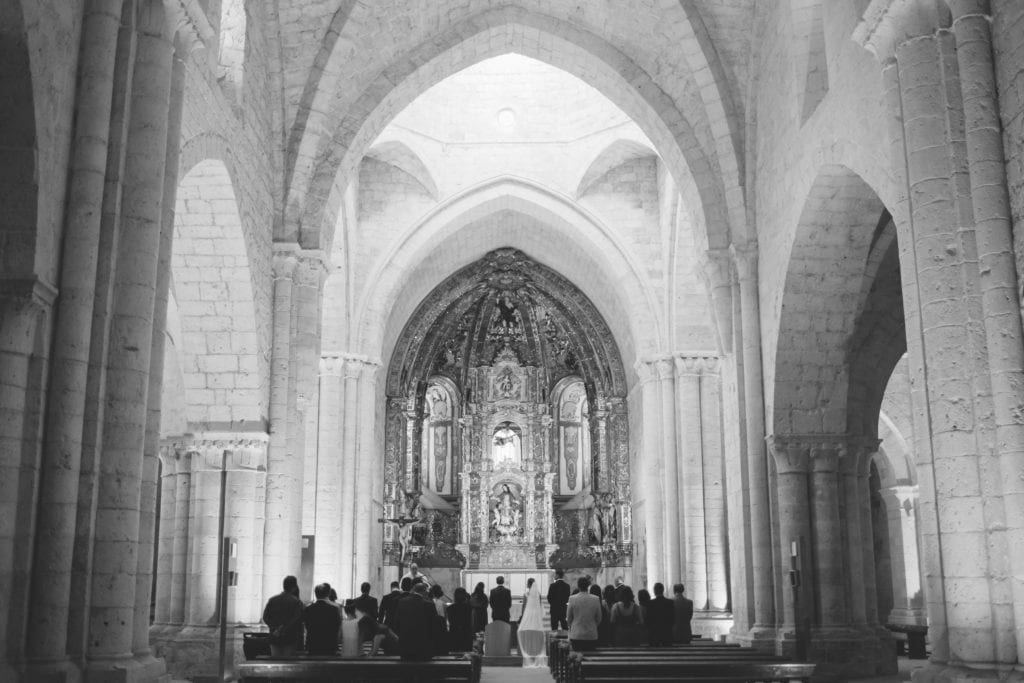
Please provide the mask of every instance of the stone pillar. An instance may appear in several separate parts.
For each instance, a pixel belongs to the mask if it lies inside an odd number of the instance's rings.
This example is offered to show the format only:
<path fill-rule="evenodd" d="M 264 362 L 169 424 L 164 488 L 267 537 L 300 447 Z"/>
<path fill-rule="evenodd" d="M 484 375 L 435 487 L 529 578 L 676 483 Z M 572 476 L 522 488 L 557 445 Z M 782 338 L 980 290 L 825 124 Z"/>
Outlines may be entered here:
<path fill-rule="evenodd" d="M 750 530 L 750 558 L 754 623 L 749 634 L 750 644 L 770 647 L 774 639 L 775 608 L 774 598 L 771 525 L 768 489 L 767 454 L 765 448 L 765 424 L 761 351 L 758 273 L 758 255 L 754 244 L 735 248 L 733 252 L 738 277 L 742 334 L 742 357 L 746 446 L 747 487 L 749 491 L 748 521 Z"/>
<path fill-rule="evenodd" d="M 869 628 L 873 628 L 876 633 L 886 641 L 891 641 L 891 634 L 881 626 L 878 611 L 877 583 L 875 570 L 876 562 L 874 550 L 874 541 L 872 511 L 872 492 L 870 486 L 870 470 L 871 462 L 880 442 L 876 439 L 865 439 L 859 444 L 851 444 L 859 449 L 861 455 L 857 462 L 857 507 L 863 542 L 860 546 L 861 564 L 864 590 L 865 622 Z M 856 555 L 850 561 L 856 562 Z"/>
<path fill-rule="evenodd" d="M 357 487 L 356 488 L 357 475 L 359 408 L 359 385 L 363 362 L 356 357 L 346 357 L 343 369 L 343 400 L 344 404 L 342 438 L 342 487 L 341 491 L 342 505 L 341 535 L 340 542 L 340 565 L 336 576 L 338 596 L 353 595 L 355 547 L 354 542 Z"/>
<path fill-rule="evenodd" d="M 823 440 L 811 448 L 811 503 L 814 586 L 817 600 L 817 613 L 815 617 L 815 639 L 832 637 L 831 631 L 847 623 L 845 596 L 845 580 L 843 562 L 843 547 L 839 522 L 839 487 L 838 474 L 840 457 L 844 455 L 845 444 L 832 440 Z"/>
<path fill-rule="evenodd" d="M 352 596 L 357 595 L 360 583 L 375 578 L 374 567 L 380 564 L 380 547 L 372 544 L 373 529 L 377 526 L 381 511 L 375 502 L 381 493 L 374 487 L 375 471 L 381 468 L 381 453 L 374 438 L 377 408 L 376 393 L 376 378 L 380 364 L 364 360 L 359 381 L 358 449 L 356 455 L 356 467 L 355 544 L 355 561 Z"/>
<path fill-rule="evenodd" d="M 688 596 L 693 600 L 695 610 L 706 610 L 708 605 L 704 494 L 702 405 L 700 390 L 700 378 L 704 363 L 702 357 L 675 357 L 676 404 L 679 417 L 679 461 L 678 482 L 680 517 L 685 540 L 685 582 Z M 666 583 L 674 583 L 682 578 L 671 577 Z"/>
<path fill-rule="evenodd" d="M 171 625 L 171 601 L 173 562 L 173 546 L 175 535 L 178 531 L 176 515 L 177 473 L 178 447 L 172 442 L 162 443 L 160 450 L 160 522 L 156 558 L 156 578 L 154 600 L 155 604 L 154 627 L 158 629 L 165 629 Z"/>
<path fill-rule="evenodd" d="M 180 627 L 185 624 L 188 587 L 188 558 L 190 543 L 190 519 L 192 462 L 195 455 L 195 451 L 182 447 L 175 447 L 173 469 L 175 493 L 174 497 L 175 505 L 173 516 L 173 540 L 171 548 L 171 559 L 168 620 L 170 624 Z"/>
<path fill-rule="evenodd" d="M 654 365 L 657 373 L 660 408 L 660 428 L 662 465 L 657 475 L 662 490 L 663 512 L 662 545 L 660 549 L 663 557 L 661 575 L 649 575 L 648 583 L 660 582 L 670 584 L 682 576 L 685 564 L 681 539 L 684 533 L 682 510 L 684 503 L 679 486 L 679 455 L 676 444 L 676 401 L 674 383 L 674 365 L 671 358 L 659 359 Z"/>
<path fill-rule="evenodd" d="M 728 563 L 728 544 L 725 493 L 724 450 L 722 407 L 722 385 L 720 371 L 722 364 L 718 359 L 704 358 L 705 367 L 700 379 L 703 468 L 705 554 L 707 565 L 707 580 L 708 610 L 724 617 L 729 608 Z"/>
<path fill-rule="evenodd" d="M 100 463 L 89 618 L 87 678 L 116 677 L 120 680 L 140 680 L 162 674 L 162 665 L 154 660 L 149 666 L 130 659 L 136 643 L 137 600 L 149 601 L 149 595 L 140 595 L 139 566 L 140 540 L 146 541 L 140 494 L 145 479 L 143 470 L 148 394 L 153 339 L 170 98 L 172 46 L 168 38 L 171 30 L 161 2 L 144 2 L 137 14 L 137 46 L 132 84 L 132 108 L 128 129 L 122 223 L 118 246 L 110 335 L 113 341 L 108 351 L 102 457 Z"/>
<path fill-rule="evenodd" d="M 270 440 L 268 453 L 266 487 L 264 582 L 263 595 L 268 597 L 278 593 L 284 576 L 299 575 L 301 556 L 301 502 L 296 500 L 296 491 L 301 496 L 303 480 L 303 464 L 301 455 L 288 450 L 288 412 L 289 396 L 294 390 L 290 378 L 292 333 L 293 279 L 297 261 L 295 257 L 296 246 L 292 244 L 276 244 L 273 262 L 273 319 L 269 411 Z"/>
<path fill-rule="evenodd" d="M 863 566 L 863 546 L 873 543 L 871 527 L 863 528 L 861 519 L 862 497 L 858 479 L 859 462 L 868 455 L 856 443 L 851 443 L 840 461 L 840 484 L 845 542 L 844 555 L 844 562 L 846 569 L 846 591 L 849 618 L 851 623 L 857 626 L 866 627 L 865 604 L 866 600 L 865 581 L 865 574 L 869 569 L 873 576 L 874 568 Z"/>
<path fill-rule="evenodd" d="M 664 556 L 660 541 L 663 537 L 664 529 L 663 503 L 659 469 L 662 465 L 661 442 L 659 435 L 661 406 L 655 368 L 649 363 L 638 362 L 636 366 L 641 397 L 642 429 L 643 439 L 634 472 L 637 476 L 632 480 L 637 482 L 634 497 L 634 514 L 644 519 L 645 552 L 644 565 L 647 579 L 641 575 L 639 583 L 655 582 L 659 574 L 664 573 Z"/>
<path fill-rule="evenodd" d="M 13 281 L 0 281 L 0 493 L 0 595 L 4 596 L 5 606 L 0 611 L 0 643 L 22 642 L 24 625 L 29 622 L 29 585 L 33 522 L 36 506 L 35 490 L 37 477 L 37 444 L 34 437 L 38 432 L 34 410 L 40 396 L 37 338 L 44 327 L 45 313 L 53 302 L 55 291 L 38 281 Z M 8 671 L 14 679 L 14 670 L 6 664 L 7 649 L 0 651 L 0 674 Z M 59 629 L 64 625 L 53 622 L 50 628 Z"/>
<path fill-rule="evenodd" d="M 315 534 L 314 581 L 335 581 L 343 561 L 340 545 L 342 533 L 344 500 L 341 494 L 344 480 L 343 472 L 342 425 L 344 407 L 342 403 L 342 375 L 345 359 L 335 354 L 321 356 L 320 364 L 319 429 L 317 459 L 317 478 L 315 510 Z"/>
<path fill-rule="evenodd" d="M 810 439 L 789 435 L 772 435 L 766 440 L 776 466 L 779 507 L 778 512 L 779 526 L 778 541 L 783 549 L 783 556 L 796 558 L 789 570 L 799 572 L 788 577 L 791 581 L 783 593 L 789 598 L 783 601 L 778 636 L 778 650 L 791 657 L 805 647 L 809 637 L 814 596 L 809 496 Z M 798 585 L 793 585 L 792 580 L 798 581 Z"/>
<path fill-rule="evenodd" d="M 893 543 L 892 564 L 894 607 L 890 615 L 879 615 L 884 623 L 912 625 L 925 625 L 925 619 L 917 539 L 916 506 L 918 495 L 918 486 L 904 484 L 883 489 L 882 494 L 886 506 L 890 538 L 898 543 Z"/>
<path fill-rule="evenodd" d="M 67 669 L 68 618 L 85 406 L 100 235 L 100 229 L 115 79 L 115 59 L 122 6 L 121 0 L 106 0 L 90 3 L 83 18 L 81 59 L 66 220 L 63 235 L 60 283 L 61 295 L 57 306 L 52 353 L 37 526 L 31 602 L 33 617 L 29 622 L 26 649 L 29 676 L 43 677 Z"/>
<path fill-rule="evenodd" d="M 1016 300 L 1011 261 L 1005 254 L 1009 215 L 1001 198 L 1006 172 L 991 143 L 1000 133 L 988 129 L 996 117 L 991 75 L 986 33 L 978 34 L 979 19 L 967 17 L 981 4 L 950 3 L 962 25 L 955 36 L 946 29 L 951 19 L 947 4 L 921 2 L 871 7 L 854 37 L 874 52 L 882 65 L 894 160 L 906 160 L 894 168 L 898 193 L 892 209 L 899 236 L 920 501 L 921 551 L 925 567 L 931 666 L 914 674 L 917 680 L 943 680 L 960 676 L 992 675 L 1018 662 L 1020 620 L 1013 590 L 1022 569 L 1014 564 L 1023 544 L 1010 529 L 1008 512 L 1014 512 L 1014 530 L 1020 525 L 1020 479 L 1003 467 L 1020 459 L 1021 427 L 1012 413 L 1021 402 L 1021 344 L 1018 303 L 1004 301 L 1008 290 Z M 955 43 L 965 39 L 963 55 Z"/>

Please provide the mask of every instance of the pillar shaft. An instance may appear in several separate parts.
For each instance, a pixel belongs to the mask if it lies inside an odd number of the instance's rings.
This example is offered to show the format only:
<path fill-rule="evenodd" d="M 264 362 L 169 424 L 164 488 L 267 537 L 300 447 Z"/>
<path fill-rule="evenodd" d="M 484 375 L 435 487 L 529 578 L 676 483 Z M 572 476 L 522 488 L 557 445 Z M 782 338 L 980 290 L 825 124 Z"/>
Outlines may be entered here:
<path fill-rule="evenodd" d="M 818 600 L 818 612 L 816 616 L 816 625 L 827 628 L 846 624 L 846 615 L 844 593 L 845 582 L 843 562 L 843 551 L 839 521 L 839 493 L 838 470 L 840 455 L 839 445 L 826 443 L 811 450 L 811 477 L 812 535 L 814 551 L 815 590 Z"/>
<path fill-rule="evenodd" d="M 175 454 L 173 470 L 175 490 L 175 504 L 173 520 L 173 542 L 171 548 L 171 563 L 168 619 L 170 623 L 179 626 L 185 624 L 188 571 L 188 554 L 190 543 L 190 520 L 192 462 L 194 451 L 183 448 Z"/>
<path fill-rule="evenodd" d="M 794 638 L 797 628 L 809 628 L 813 593 L 808 587 L 813 581 L 813 568 L 811 562 L 811 537 L 809 491 L 810 445 L 802 439 L 773 436 L 767 440 L 777 469 L 779 537 L 784 556 L 796 558 L 790 569 L 799 572 L 799 585 L 787 587 L 788 598 L 783 603 L 780 638 Z"/>
<path fill-rule="evenodd" d="M 637 363 L 641 395 L 643 422 L 643 438 L 642 451 L 634 471 L 637 475 L 637 492 L 644 497 L 638 502 L 642 507 L 639 513 L 644 521 L 645 554 L 644 561 L 646 576 L 639 583 L 652 583 L 657 581 L 657 574 L 663 570 L 664 555 L 661 545 L 664 529 L 663 503 L 659 469 L 662 463 L 660 440 L 656 439 L 659 430 L 661 405 L 655 370 L 647 363 Z"/>
<path fill-rule="evenodd" d="M 152 2 L 140 7 L 135 69 L 132 78 L 132 114 L 129 122 L 121 235 L 119 241 L 110 335 L 112 341 L 107 358 L 106 405 L 103 428 L 103 450 L 99 473 L 89 625 L 88 650 L 90 676 L 124 668 L 119 662 L 133 652 L 139 544 L 142 519 L 140 494 L 143 481 L 143 458 L 158 265 L 171 75 L 171 48 L 162 3 Z"/>
<path fill-rule="evenodd" d="M 373 530 L 380 516 L 375 508 L 375 497 L 382 495 L 373 487 L 375 470 L 380 469 L 380 454 L 374 441 L 374 430 L 376 407 L 376 376 L 379 364 L 365 362 L 359 380 L 359 410 L 357 466 L 356 470 L 355 545 L 353 588 L 353 597 L 360 583 L 376 578 L 371 575 L 371 568 L 380 552 L 380 546 L 372 543 Z"/>
<path fill-rule="evenodd" d="M 683 574 L 689 597 L 693 600 L 695 609 L 700 610 L 706 609 L 708 604 L 708 572 L 705 528 L 704 467 L 704 426 L 702 422 L 701 375 L 705 359 L 698 357 L 676 357 L 675 362 L 676 405 L 679 418 L 679 443 L 680 463 L 678 475 L 680 522 L 684 531 L 685 547 L 681 555 L 685 562 Z M 668 580 L 675 583 L 675 576 Z"/>
<path fill-rule="evenodd" d="M 674 385 L 674 367 L 671 359 L 661 359 L 654 364 L 657 377 L 660 408 L 662 466 L 658 476 L 662 491 L 664 523 L 662 529 L 662 560 L 660 574 L 649 578 L 666 583 L 672 583 L 681 575 L 685 565 L 682 561 L 682 551 L 680 539 L 684 532 L 681 510 L 683 503 L 680 493 L 678 475 L 678 454 L 676 444 L 676 409 Z"/>
<path fill-rule="evenodd" d="M 725 493 L 724 448 L 722 406 L 722 383 L 720 374 L 723 362 L 705 360 L 707 365 L 700 379 L 703 465 L 704 527 L 706 541 L 707 609 L 720 612 L 726 611 L 729 606 L 728 565 L 727 561 L 728 543 Z"/>
<path fill-rule="evenodd" d="M 343 560 L 340 547 L 343 519 L 343 469 L 342 422 L 344 414 L 342 376 L 345 360 L 333 353 L 322 358 L 320 363 L 319 430 L 318 442 L 315 529 L 316 543 L 315 547 L 314 572 L 317 581 L 333 579 L 327 577 L 337 577 Z"/>
<path fill-rule="evenodd" d="M 843 453 L 840 463 L 840 475 L 842 510 L 842 520 L 845 532 L 844 562 L 846 570 L 846 591 L 850 622 L 856 625 L 866 625 L 866 604 L 865 575 L 869 572 L 874 575 L 874 567 L 866 567 L 864 561 L 864 546 L 873 543 L 871 527 L 863 528 L 861 515 L 862 503 L 862 494 L 858 478 L 859 461 L 867 456 L 862 449 L 854 445 Z"/>

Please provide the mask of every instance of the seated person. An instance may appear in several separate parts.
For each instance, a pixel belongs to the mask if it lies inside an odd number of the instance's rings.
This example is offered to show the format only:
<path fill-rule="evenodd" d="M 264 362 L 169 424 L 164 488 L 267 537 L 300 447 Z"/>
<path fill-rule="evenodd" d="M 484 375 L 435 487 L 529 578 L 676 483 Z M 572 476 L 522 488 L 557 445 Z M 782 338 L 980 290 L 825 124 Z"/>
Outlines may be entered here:
<path fill-rule="evenodd" d="M 329 601 L 330 586 L 326 584 L 319 584 L 314 589 L 316 601 L 303 609 L 303 619 L 306 630 L 306 649 L 308 654 L 315 655 L 335 655 L 337 648 L 337 638 L 340 622 L 340 617 L 337 607 Z"/>

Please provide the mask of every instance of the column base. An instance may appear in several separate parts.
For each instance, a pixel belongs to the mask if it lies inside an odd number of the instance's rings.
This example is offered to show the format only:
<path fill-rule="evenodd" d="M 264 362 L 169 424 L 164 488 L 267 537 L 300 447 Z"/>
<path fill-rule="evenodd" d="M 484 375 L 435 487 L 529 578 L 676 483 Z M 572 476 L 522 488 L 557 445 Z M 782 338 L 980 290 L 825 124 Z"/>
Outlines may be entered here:
<path fill-rule="evenodd" d="M 203 680 L 220 680 L 219 663 L 219 626 L 186 626 L 175 632 L 167 632 L 153 637 L 154 650 L 166 661 L 167 670 L 174 679 Z M 261 630 L 258 626 L 239 624 L 227 627 L 226 667 L 233 672 L 237 662 L 244 661 L 243 644 L 243 632 Z"/>
<path fill-rule="evenodd" d="M 733 627 L 734 621 L 732 614 L 728 612 L 711 610 L 696 610 L 691 621 L 692 631 L 704 638 L 712 640 L 723 640 L 729 635 Z"/>
<path fill-rule="evenodd" d="M 777 630 L 773 627 L 756 625 L 748 631 L 744 633 L 739 633 L 733 632 L 729 638 L 730 642 L 735 642 L 745 647 L 750 647 L 767 652 L 775 652 L 777 634 Z"/>
<path fill-rule="evenodd" d="M 90 659 L 86 667 L 84 679 L 85 683 L 170 683 L 171 679 L 162 660 L 147 654 L 139 657 L 114 657 L 107 659 Z"/>
<path fill-rule="evenodd" d="M 44 683 L 79 683 L 83 677 L 82 671 L 79 665 L 67 659 L 48 661 L 31 661 L 25 666 L 23 680 Z M 0 667 L 0 680 L 18 680 L 13 674 L 9 677 Z"/>
<path fill-rule="evenodd" d="M 812 628 L 807 653 L 807 659 L 817 664 L 815 676 L 834 677 L 841 679 L 893 674 L 897 672 L 895 648 L 891 638 L 883 641 L 873 629 L 849 627 Z"/>
<path fill-rule="evenodd" d="M 950 665 L 935 663 L 929 663 L 928 665 L 912 672 L 911 679 L 914 683 L 989 683 L 993 681 L 1020 683 L 1024 680 L 1024 670 L 1009 664 L 983 663 L 976 664 L 971 667 Z"/>

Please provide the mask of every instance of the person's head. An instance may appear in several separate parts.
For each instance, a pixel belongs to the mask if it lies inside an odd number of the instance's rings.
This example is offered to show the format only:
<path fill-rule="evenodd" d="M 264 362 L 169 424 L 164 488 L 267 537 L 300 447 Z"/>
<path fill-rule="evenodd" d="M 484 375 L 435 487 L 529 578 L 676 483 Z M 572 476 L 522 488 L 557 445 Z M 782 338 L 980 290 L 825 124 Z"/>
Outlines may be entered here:
<path fill-rule="evenodd" d="M 355 601 L 352 599 L 347 599 L 344 604 L 343 610 L 347 618 L 353 618 L 356 616 L 356 612 Z"/>
<path fill-rule="evenodd" d="M 622 576 L 620 576 L 615 579 L 615 586 L 616 588 L 620 586 L 624 585 L 624 580 Z"/>
<path fill-rule="evenodd" d="M 315 597 L 318 599 L 328 599 L 331 592 L 331 588 L 329 584 L 325 583 L 322 583 L 315 586 L 314 591 Z"/>
<path fill-rule="evenodd" d="M 435 584 L 429 588 L 429 593 L 432 598 L 440 598 L 444 596 L 444 592 L 441 586 L 437 584 Z"/>
<path fill-rule="evenodd" d="M 483 595 L 485 590 L 485 586 L 484 582 L 478 582 L 475 587 L 474 592 L 476 594 Z"/>
<path fill-rule="evenodd" d="M 634 600 L 634 595 L 632 589 L 627 586 L 623 586 L 619 595 L 619 601 L 627 605 L 633 604 Z"/>
<path fill-rule="evenodd" d="M 469 598 L 469 595 L 465 588 L 460 586 L 455 589 L 453 594 L 454 602 L 457 604 L 468 602 Z M 483 584 L 478 584 L 481 586 Z"/>
<path fill-rule="evenodd" d="M 615 603 L 615 586 L 609 584 L 604 587 L 603 592 L 603 597 L 606 602 L 610 604 Z"/>
<path fill-rule="evenodd" d="M 650 593 L 645 589 L 640 589 L 637 594 L 637 601 L 641 606 L 645 606 L 650 603 L 651 599 Z"/>
<path fill-rule="evenodd" d="M 297 595 L 299 591 L 297 579 L 295 576 L 289 575 L 284 577 L 283 584 L 283 588 L 284 592 L 285 592 Z"/>
<path fill-rule="evenodd" d="M 564 577 L 564 570 L 561 568 L 559 568 L 555 570 L 555 575 L 557 579 L 563 579 Z"/>
<path fill-rule="evenodd" d="M 663 597 L 665 588 L 662 583 L 659 582 L 654 584 L 653 589 L 654 595 L 658 597 Z"/>
<path fill-rule="evenodd" d="M 414 575 L 419 572 L 418 571 L 418 566 L 416 563 L 412 563 L 411 565 L 410 563 L 410 573 Z"/>
<path fill-rule="evenodd" d="M 425 585 L 425 582 L 421 576 L 417 576 L 413 578 L 412 579 L 412 583 L 414 587 L 417 585 L 421 585 L 421 584 Z"/>
<path fill-rule="evenodd" d="M 527 589 L 531 589 L 534 584 L 535 581 L 532 577 L 527 579 Z"/>
<path fill-rule="evenodd" d="M 424 599 L 429 599 L 428 592 L 427 588 L 425 584 L 421 582 L 413 585 L 412 589 L 412 593 Z"/>
<path fill-rule="evenodd" d="M 495 580 L 497 584 L 497 585 L 502 586 L 504 583 L 504 577 L 502 576 L 498 576 Z"/>
<path fill-rule="evenodd" d="M 673 587 L 673 592 L 676 594 L 682 594 L 685 592 L 685 588 L 684 584 L 680 583 L 676 583 Z"/>
<path fill-rule="evenodd" d="M 602 594 L 600 587 L 595 584 L 590 586 L 589 590 L 590 594 L 591 594 L 600 598 Z"/>
<path fill-rule="evenodd" d="M 360 588 L 362 595 L 369 595 L 371 588 L 371 584 L 368 582 L 363 582 Z"/>
<path fill-rule="evenodd" d="M 336 591 L 334 588 L 330 588 L 329 595 L 329 600 L 333 602 L 337 602 L 338 600 L 338 596 Z"/>
<path fill-rule="evenodd" d="M 402 592 L 408 592 L 411 590 L 413 583 L 412 579 L 409 577 L 404 577 L 401 581 L 400 585 Z"/>
<path fill-rule="evenodd" d="M 390 588 L 392 592 L 400 590 L 400 583 L 397 581 L 392 581 L 390 585 Z"/>
<path fill-rule="evenodd" d="M 590 583 L 589 578 L 585 576 L 580 576 L 577 581 L 577 587 L 580 592 L 584 592 L 588 590 Z"/>

